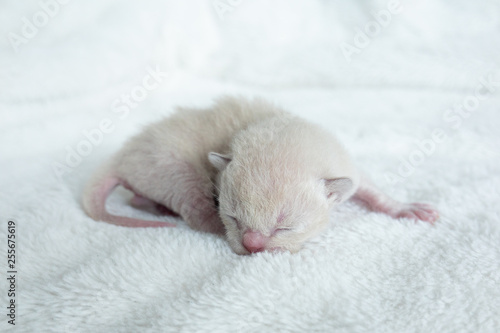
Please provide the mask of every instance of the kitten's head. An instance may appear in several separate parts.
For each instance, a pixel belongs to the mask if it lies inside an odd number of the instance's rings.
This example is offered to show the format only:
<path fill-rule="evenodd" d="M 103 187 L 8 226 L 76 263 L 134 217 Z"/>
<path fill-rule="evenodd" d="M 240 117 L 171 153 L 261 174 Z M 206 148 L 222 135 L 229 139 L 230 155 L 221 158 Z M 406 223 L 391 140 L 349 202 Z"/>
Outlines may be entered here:
<path fill-rule="evenodd" d="M 209 160 L 214 167 L 219 170 L 218 180 L 219 198 L 219 214 L 225 226 L 228 241 L 232 249 L 239 254 L 246 254 L 264 251 L 285 251 L 296 252 L 300 250 L 304 242 L 316 235 L 326 227 L 329 220 L 329 209 L 336 203 L 343 201 L 352 190 L 353 182 L 348 178 L 324 179 L 293 172 L 287 168 L 278 166 L 268 167 L 259 163 L 243 163 L 237 160 L 233 160 L 231 156 L 214 153 L 209 153 Z"/>

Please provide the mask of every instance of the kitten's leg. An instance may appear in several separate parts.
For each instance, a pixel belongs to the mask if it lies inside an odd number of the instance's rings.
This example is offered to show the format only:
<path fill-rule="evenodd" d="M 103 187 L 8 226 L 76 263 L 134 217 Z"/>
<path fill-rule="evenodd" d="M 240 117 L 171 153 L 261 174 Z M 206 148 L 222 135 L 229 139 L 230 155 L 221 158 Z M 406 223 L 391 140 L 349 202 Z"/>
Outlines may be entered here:
<path fill-rule="evenodd" d="M 178 214 L 162 204 L 156 202 L 148 198 L 138 194 L 127 182 L 124 182 L 123 185 L 127 190 L 131 191 L 134 195 L 129 202 L 130 205 L 136 208 L 143 209 L 151 209 L 155 211 L 161 215 L 172 216 L 179 216 Z"/>
<path fill-rule="evenodd" d="M 136 208 L 150 208 L 154 206 L 155 205 L 154 201 L 153 201 L 135 193 L 134 192 L 134 196 L 129 200 L 130 205 Z"/>
<path fill-rule="evenodd" d="M 168 216 L 179 216 L 179 215 L 167 207 L 162 204 L 156 202 L 140 195 L 134 192 L 134 196 L 130 199 L 130 205 L 136 208 L 145 209 L 154 209 L 158 214 Z M 131 188 L 129 190 L 133 191 Z"/>
<path fill-rule="evenodd" d="M 217 208 L 215 205 L 213 197 L 214 190 L 213 185 L 209 177 L 187 163 L 179 161 L 168 166 L 168 179 L 167 184 L 172 190 L 167 198 L 162 202 L 165 206 L 170 207 L 182 217 L 191 228 L 207 232 L 219 234 L 223 234 L 225 230 L 224 226 L 219 216 Z"/>
<path fill-rule="evenodd" d="M 164 205 L 159 203 L 155 203 L 155 208 L 157 212 L 161 215 L 177 217 L 181 216 L 169 208 Z"/>
<path fill-rule="evenodd" d="M 150 161 L 151 166 L 147 168 L 133 160 L 127 160 L 131 154 L 124 154 L 124 159 L 119 165 L 127 166 L 118 170 L 118 176 L 128 181 L 123 185 L 134 192 L 166 207 L 179 214 L 190 227 L 201 231 L 220 234 L 224 232 L 224 227 L 214 203 L 213 196 L 213 185 L 207 172 L 201 165 L 198 167 L 177 157 L 172 153 L 163 153 Z M 138 205 L 144 203 L 143 198 L 134 199 Z"/>
<path fill-rule="evenodd" d="M 366 177 L 362 176 L 361 182 L 356 192 L 352 198 L 357 201 L 359 201 L 373 211 L 385 213 L 395 218 L 410 218 L 425 221 L 433 224 L 439 217 L 437 210 L 430 205 L 423 203 L 402 203 L 393 199 L 381 191 Z"/>

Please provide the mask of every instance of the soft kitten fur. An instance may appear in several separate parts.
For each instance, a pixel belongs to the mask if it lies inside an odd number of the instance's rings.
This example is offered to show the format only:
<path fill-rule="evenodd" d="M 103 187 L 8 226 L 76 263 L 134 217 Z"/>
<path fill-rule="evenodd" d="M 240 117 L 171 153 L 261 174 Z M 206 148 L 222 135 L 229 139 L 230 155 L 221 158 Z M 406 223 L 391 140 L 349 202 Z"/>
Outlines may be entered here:
<path fill-rule="evenodd" d="M 406 217 L 433 222 L 439 217 L 433 208 L 424 204 L 403 204 L 393 200 L 379 191 L 360 174 L 344 149 L 330 133 L 318 126 L 287 113 L 278 107 L 260 99 L 249 100 L 235 97 L 222 97 L 210 109 L 180 109 L 173 116 L 151 125 L 131 140 L 94 176 L 83 194 L 83 206 L 91 218 L 129 227 L 148 227 L 175 226 L 169 223 L 145 221 L 111 215 L 105 209 L 106 198 L 115 186 L 122 185 L 136 193 L 131 203 L 138 206 L 154 202 L 167 207 L 181 216 L 192 228 L 208 232 L 225 233 L 232 249 L 239 254 L 272 250 L 298 252 L 304 242 L 323 230 L 329 221 L 329 209 L 353 196 L 374 210 L 386 213 L 394 217 Z M 214 203 L 214 196 L 219 200 L 219 210 Z"/>

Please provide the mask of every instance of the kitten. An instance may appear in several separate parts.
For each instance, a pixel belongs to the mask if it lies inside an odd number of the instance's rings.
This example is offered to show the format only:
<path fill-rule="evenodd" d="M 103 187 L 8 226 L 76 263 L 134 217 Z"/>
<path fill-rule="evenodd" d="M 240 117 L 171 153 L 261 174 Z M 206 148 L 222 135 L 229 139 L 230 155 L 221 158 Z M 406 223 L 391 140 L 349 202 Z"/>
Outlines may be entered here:
<path fill-rule="evenodd" d="M 124 146 L 93 178 L 84 191 L 83 206 L 88 215 L 94 219 L 128 227 L 153 227 L 176 226 L 170 223 L 147 221 L 112 215 L 105 210 L 106 198 L 116 186 L 121 185 L 134 192 L 131 204 L 137 206 L 157 204 L 180 215 L 191 228 L 207 232 L 225 233 L 232 249 L 239 255 L 263 251 L 298 251 L 304 242 L 324 230 L 329 221 L 329 209 L 351 198 L 361 201 L 374 211 L 382 212 L 396 218 L 404 217 L 435 223 L 439 214 L 429 205 L 420 203 L 406 204 L 395 201 L 380 191 L 358 171 L 348 154 L 334 136 L 324 129 L 286 112 L 274 105 L 261 99 L 248 100 L 235 97 L 222 97 L 211 108 L 203 109 L 179 108 L 177 113 L 144 129 L 141 133 L 128 141 Z"/>

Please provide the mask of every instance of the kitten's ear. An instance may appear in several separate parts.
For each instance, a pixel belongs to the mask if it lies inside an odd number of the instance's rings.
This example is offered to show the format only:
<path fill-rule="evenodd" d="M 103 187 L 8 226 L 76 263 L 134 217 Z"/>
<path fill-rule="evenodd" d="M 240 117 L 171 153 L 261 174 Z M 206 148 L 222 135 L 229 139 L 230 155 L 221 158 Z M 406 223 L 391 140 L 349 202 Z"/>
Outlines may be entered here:
<path fill-rule="evenodd" d="M 231 162 L 232 158 L 228 155 L 224 155 L 213 152 L 208 153 L 208 158 L 210 162 L 214 167 L 220 171 L 224 170 L 229 163 Z"/>
<path fill-rule="evenodd" d="M 354 184 L 352 180 L 349 178 L 342 177 L 344 178 L 324 179 L 325 188 L 327 197 L 329 201 L 340 202 L 346 200 L 351 192 Z"/>

